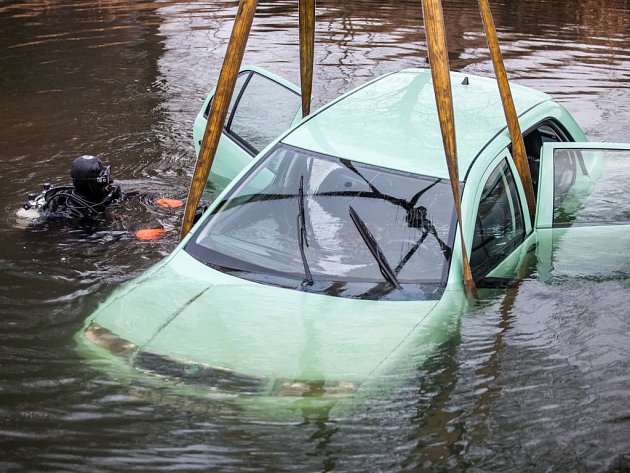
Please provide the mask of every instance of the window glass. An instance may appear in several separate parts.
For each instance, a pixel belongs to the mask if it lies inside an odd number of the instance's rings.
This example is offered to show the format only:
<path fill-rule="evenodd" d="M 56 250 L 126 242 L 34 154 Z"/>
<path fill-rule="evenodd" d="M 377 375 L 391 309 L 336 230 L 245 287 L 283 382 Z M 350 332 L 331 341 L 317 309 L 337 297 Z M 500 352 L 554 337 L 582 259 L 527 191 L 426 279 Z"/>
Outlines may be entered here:
<path fill-rule="evenodd" d="M 495 169 L 490 176 L 484 186 L 478 209 L 471 253 L 471 268 L 476 279 L 484 277 L 511 253 L 524 239 L 525 231 L 523 215 L 513 174 L 505 158 Z"/>
<path fill-rule="evenodd" d="M 543 143 L 550 142 L 559 142 L 563 140 L 558 132 L 549 124 L 541 124 L 535 129 L 530 131 L 524 135 L 524 143 L 532 181 L 535 197 L 537 197 L 540 165 L 540 154 Z"/>
<path fill-rule="evenodd" d="M 562 138 L 559 132 L 553 127 L 547 124 L 542 124 L 538 129 L 541 135 L 543 143 L 550 142 L 557 142 L 568 141 Z"/>
<path fill-rule="evenodd" d="M 272 141 L 289 128 L 301 104 L 301 99 L 300 95 L 278 83 L 271 80 L 257 73 L 253 73 L 237 105 L 228 127 L 228 132 L 251 151 L 257 153 Z"/>
<path fill-rule="evenodd" d="M 553 223 L 557 226 L 611 224 L 630 223 L 630 167 L 630 150 L 595 150 L 555 149 L 553 157 L 554 179 L 554 212 Z"/>
<path fill-rule="evenodd" d="M 446 283 L 454 234 L 454 206 L 448 180 L 410 174 L 312 153 L 279 144 L 217 208 L 185 249 L 204 263 L 241 277 L 265 283 L 340 296 L 363 298 L 433 299 L 439 297 Z M 312 282 L 308 282 L 307 272 L 312 275 Z"/>
<path fill-rule="evenodd" d="M 229 107 L 227 117 L 228 122 L 231 115 L 234 105 L 239 96 L 240 92 L 247 80 L 250 74 L 249 70 L 240 73 L 237 79 Z M 204 113 L 204 117 L 207 119 L 209 115 L 210 108 L 212 103 L 212 98 L 208 104 Z"/>

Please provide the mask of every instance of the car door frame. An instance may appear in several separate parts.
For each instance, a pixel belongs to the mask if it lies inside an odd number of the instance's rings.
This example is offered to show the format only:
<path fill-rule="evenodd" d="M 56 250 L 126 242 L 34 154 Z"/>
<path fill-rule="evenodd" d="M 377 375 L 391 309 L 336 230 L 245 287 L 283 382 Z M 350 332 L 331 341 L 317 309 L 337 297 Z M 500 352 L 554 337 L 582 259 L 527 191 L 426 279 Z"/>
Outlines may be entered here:
<path fill-rule="evenodd" d="M 503 277 L 503 273 L 512 273 L 506 268 L 511 267 L 516 269 L 520 267 L 521 262 L 531 248 L 534 242 L 533 226 L 530 218 L 524 189 L 511 153 L 507 145 L 489 161 L 484 170 L 478 174 L 471 172 L 468 181 L 473 182 L 478 182 L 479 184 L 471 195 L 472 202 L 468 216 L 465 237 L 467 251 L 470 261 L 472 254 L 472 247 L 477 216 L 485 185 L 492 174 L 502 161 L 506 160 L 513 177 L 522 214 L 525 231 L 523 241 L 504 257 L 502 261 L 488 272 L 483 278 L 475 278 L 477 284 L 481 287 L 505 287 L 517 274 L 512 275 L 508 278 Z M 497 279 L 496 274 L 502 275 Z"/>
<path fill-rule="evenodd" d="M 298 86 L 275 74 L 260 67 L 248 65 L 240 68 L 239 77 L 247 74 L 248 76 L 242 88 L 240 89 L 226 120 L 219 143 L 209 179 L 212 183 L 215 191 L 223 188 L 258 154 L 255 150 L 229 132 L 228 127 L 231 122 L 235 111 L 253 75 L 257 74 L 278 84 L 293 92 L 301 98 L 301 91 Z M 204 101 L 195 119 L 193 127 L 193 139 L 195 150 L 195 156 L 199 155 L 201 143 L 207 122 L 207 111 L 217 89 L 213 88 Z M 302 119 L 301 101 L 289 127 L 292 127 Z"/>
<path fill-rule="evenodd" d="M 537 203 L 535 229 L 544 229 L 553 228 L 554 198 L 554 169 L 553 162 L 555 151 L 561 149 L 575 150 L 626 151 L 630 152 L 630 143 L 583 142 L 562 142 L 558 143 L 544 143 L 541 152 L 541 176 L 539 184 L 539 198 Z M 588 165 L 577 163 L 580 167 L 579 172 L 585 173 L 592 173 L 595 171 Z"/>
<path fill-rule="evenodd" d="M 554 168 L 553 162 L 555 151 L 561 149 L 575 150 L 626 151 L 630 154 L 630 143 L 583 142 L 576 142 L 544 143 L 541 152 L 541 160 L 540 164 L 541 176 L 539 183 L 537 207 L 536 212 L 535 230 L 537 237 L 537 248 L 536 252 L 538 261 L 537 271 L 541 282 L 546 282 L 552 278 L 553 268 L 554 238 L 554 228 L 565 227 L 568 225 L 554 225 Z M 592 164 L 581 164 L 578 161 L 579 171 L 576 166 L 576 172 L 589 173 L 593 176 L 597 171 Z"/>

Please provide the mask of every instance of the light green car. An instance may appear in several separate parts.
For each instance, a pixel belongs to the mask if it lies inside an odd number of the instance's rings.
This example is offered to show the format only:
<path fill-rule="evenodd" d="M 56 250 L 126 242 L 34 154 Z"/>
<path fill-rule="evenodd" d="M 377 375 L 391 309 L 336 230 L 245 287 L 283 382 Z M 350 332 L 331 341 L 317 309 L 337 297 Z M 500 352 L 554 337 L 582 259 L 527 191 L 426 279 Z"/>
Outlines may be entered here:
<path fill-rule="evenodd" d="M 462 258 L 453 203 L 429 70 L 406 70 L 381 77 L 338 98 L 306 118 L 301 120 L 299 88 L 258 68 L 245 68 L 241 73 L 211 178 L 225 188 L 173 253 L 137 279 L 116 290 L 87 320 L 79 338 L 100 358 L 120 360 L 120 366 L 170 380 L 175 385 L 193 385 L 210 396 L 318 399 L 358 396 L 357 391 L 376 389 L 386 375 L 417 363 L 453 333 L 458 319 L 469 305 L 462 288 Z M 630 207 L 625 196 L 616 195 L 616 205 L 609 206 L 611 182 L 629 191 L 630 167 L 623 158 L 629 145 L 586 144 L 584 134 L 566 110 L 542 92 L 511 84 L 537 191 L 536 221 L 531 224 L 525 195 L 514 164 L 498 89 L 495 80 L 452 72 L 459 169 L 462 186 L 463 231 L 474 278 L 479 288 L 504 288 L 523 275 L 526 260 L 535 255 L 539 279 L 551 283 L 570 277 L 627 276 L 630 236 Z M 211 93 L 195 122 L 195 144 L 200 142 Z M 607 251 L 600 250 L 605 237 Z"/>

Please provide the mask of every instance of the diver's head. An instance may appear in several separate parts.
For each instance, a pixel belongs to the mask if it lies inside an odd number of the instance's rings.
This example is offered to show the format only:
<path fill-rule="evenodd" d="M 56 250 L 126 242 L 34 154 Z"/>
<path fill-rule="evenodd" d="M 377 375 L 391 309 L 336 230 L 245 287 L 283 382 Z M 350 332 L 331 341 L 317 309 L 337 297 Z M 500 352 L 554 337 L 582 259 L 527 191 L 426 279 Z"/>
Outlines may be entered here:
<path fill-rule="evenodd" d="M 73 162 L 70 173 L 76 193 L 93 202 L 101 202 L 110 191 L 110 184 L 112 183 L 110 166 L 105 166 L 97 157 L 87 155 L 77 157 Z"/>

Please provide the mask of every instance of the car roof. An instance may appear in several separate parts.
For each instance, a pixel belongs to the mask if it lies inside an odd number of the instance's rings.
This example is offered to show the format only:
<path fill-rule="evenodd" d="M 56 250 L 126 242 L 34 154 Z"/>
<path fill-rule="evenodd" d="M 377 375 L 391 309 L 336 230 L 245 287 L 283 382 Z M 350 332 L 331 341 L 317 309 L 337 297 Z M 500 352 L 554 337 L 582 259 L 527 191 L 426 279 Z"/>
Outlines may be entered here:
<path fill-rule="evenodd" d="M 381 77 L 344 95 L 309 117 L 283 139 L 283 143 L 316 152 L 365 163 L 441 178 L 449 178 L 437 114 L 430 69 L 408 69 Z M 460 180 L 464 177 L 475 158 L 493 138 L 506 129 L 506 123 L 496 80 L 463 73 L 451 73 Z M 552 99 L 547 94 L 511 83 L 511 88 L 517 112 L 519 116 L 539 104 Z"/>

